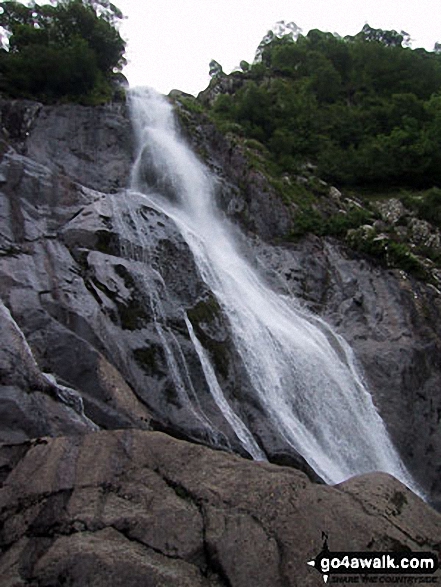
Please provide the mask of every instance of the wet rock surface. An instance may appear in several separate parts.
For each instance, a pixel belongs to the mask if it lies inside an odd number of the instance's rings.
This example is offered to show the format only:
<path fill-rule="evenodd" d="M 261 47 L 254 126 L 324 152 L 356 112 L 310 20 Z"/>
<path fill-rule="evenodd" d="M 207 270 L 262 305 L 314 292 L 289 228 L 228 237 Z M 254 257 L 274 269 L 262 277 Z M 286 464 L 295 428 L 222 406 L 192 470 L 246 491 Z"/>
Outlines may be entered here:
<path fill-rule="evenodd" d="M 29 102 L 0 103 L 3 133 L 0 167 L 0 427 L 3 530 L 0 562 L 6 585 L 183 585 L 319 585 L 323 579 L 304 563 L 320 551 L 321 530 L 329 531 L 333 549 L 350 549 L 439 548 L 439 516 L 390 477 L 376 474 L 347 482 L 337 489 L 311 484 L 302 471 L 252 462 L 175 440 L 152 430 L 247 455 L 209 391 L 201 361 L 190 339 L 186 317 L 215 368 L 217 379 L 229 402 L 248 425 L 269 460 L 299 468 L 317 480 L 307 463 L 284 443 L 277 430 L 262 417 L 262 406 L 254 399 L 243 364 L 233 346 L 228 321 L 201 278 L 191 254 L 173 222 L 142 197 L 126 191 L 133 151 L 130 124 L 123 104 L 94 109 L 77 106 L 45 107 Z M 298 297 L 300 303 L 332 324 L 352 346 L 373 392 L 374 400 L 402 456 L 435 505 L 440 506 L 441 403 L 440 328 L 441 299 L 438 291 L 400 272 L 384 270 L 330 239 L 307 238 L 294 245 L 274 244 L 274 239 L 291 229 L 291 215 L 259 175 L 252 182 L 243 157 L 202 128 L 204 145 L 210 145 L 212 168 L 219 173 L 217 198 L 225 214 L 248 231 L 238 242 L 246 257 L 278 291 Z M 403 492 L 409 505 L 397 514 L 393 495 Z"/>
<path fill-rule="evenodd" d="M 25 347 L 27 361 L 4 362 L 4 400 L 22 415 L 19 425 L 8 419 L 2 432 L 2 441 L 62 432 L 63 426 L 53 427 L 44 403 L 37 418 L 31 413 L 37 397 L 33 391 L 54 396 L 45 374 L 50 374 L 58 384 L 74 390 L 80 405 L 74 428 L 80 433 L 84 426 L 110 429 L 132 427 L 151 428 L 247 454 L 209 391 L 200 358 L 195 352 L 185 320 L 187 316 L 216 369 L 218 381 L 236 411 L 245 415 L 265 454 L 274 461 L 295 464 L 316 478 L 308 465 L 263 418 L 263 409 L 251 392 L 246 371 L 234 347 L 224 315 L 201 278 L 188 247 L 173 222 L 141 196 L 121 189 L 113 193 L 114 181 L 99 167 L 101 159 L 113 160 L 115 128 L 124 128 L 124 119 L 113 121 L 99 145 L 100 153 L 94 166 L 87 167 L 95 156 L 96 138 L 82 127 L 90 124 L 90 109 L 78 107 L 78 117 L 71 116 L 68 123 L 64 110 L 31 107 L 25 102 L 22 114 L 26 130 L 17 130 L 1 161 L 3 238 L 0 293 L 17 333 L 15 342 L 4 351 L 20 357 Z M 68 137 L 74 125 L 78 132 L 72 146 L 67 140 L 59 158 L 52 158 L 52 133 L 59 133 L 58 117 Z M 94 189 L 98 172 L 106 176 L 107 192 Z M 100 132 L 115 113 L 98 111 Z M 129 158 L 123 141 L 118 161 Z M 83 150 L 71 155 L 79 136 Z M 48 127 L 47 145 L 40 136 L 46 123 Z M 78 161 L 89 162 L 79 172 Z M 84 173 L 83 183 L 78 183 L 77 173 Z M 72 407 L 63 405 L 59 417 Z M 11 397 L 10 383 L 18 388 Z"/>
<path fill-rule="evenodd" d="M 327 531 L 331 551 L 440 551 L 441 517 L 397 481 L 386 474 L 372 474 L 352 479 L 334 488 L 312 484 L 303 473 L 290 468 L 254 462 L 175 439 L 158 432 L 128 430 L 101 432 L 75 437 L 46 438 L 13 447 L 3 446 L 0 452 L 2 468 L 6 475 L 0 494 L 1 529 L 0 536 L 0 569 L 3 585 L 51 587 L 66 584 L 74 587 L 87 585 L 225 587 L 323 585 L 323 579 L 319 572 L 306 564 L 322 549 L 322 531 Z"/>
<path fill-rule="evenodd" d="M 441 296 L 435 288 L 418 281 L 398 270 L 384 270 L 355 255 L 333 240 L 311 237 L 288 247 L 269 246 L 261 241 L 256 241 L 253 248 L 260 265 L 267 268 L 267 277 L 276 288 L 295 295 L 304 306 L 333 325 L 350 344 L 373 394 L 374 401 L 387 426 L 390 433 L 404 460 L 417 479 L 423 480 L 432 497 L 433 503 L 440 507 L 441 492 L 439 456 L 441 452 L 441 431 L 439 426 L 441 411 L 441 373 L 438 360 L 441 350 Z"/>
<path fill-rule="evenodd" d="M 335 239 L 308 236 L 295 243 L 282 240 L 295 225 L 295 216 L 291 207 L 276 197 L 270 184 L 249 166 L 240 145 L 226 140 L 207 118 L 196 116 L 185 121 L 189 139 L 219 179 L 218 201 L 226 216 L 241 226 L 249 238 L 241 240 L 243 253 L 277 291 L 297 297 L 300 304 L 326 320 L 350 343 L 361 366 L 377 407 L 384 420 L 393 439 L 407 465 L 431 495 L 434 505 L 441 507 L 441 470 L 439 456 L 441 452 L 441 365 L 439 361 L 441 350 L 441 292 L 435 286 L 419 281 L 404 271 L 381 267 L 375 259 L 356 253 Z M 407 238 L 412 243 L 437 244 L 438 232 L 426 222 L 410 217 Z M 377 204 L 381 215 L 391 225 L 395 225 L 405 214 L 409 215 L 399 200 L 392 198 Z M 338 209 L 342 193 L 331 186 L 329 196 Z"/>

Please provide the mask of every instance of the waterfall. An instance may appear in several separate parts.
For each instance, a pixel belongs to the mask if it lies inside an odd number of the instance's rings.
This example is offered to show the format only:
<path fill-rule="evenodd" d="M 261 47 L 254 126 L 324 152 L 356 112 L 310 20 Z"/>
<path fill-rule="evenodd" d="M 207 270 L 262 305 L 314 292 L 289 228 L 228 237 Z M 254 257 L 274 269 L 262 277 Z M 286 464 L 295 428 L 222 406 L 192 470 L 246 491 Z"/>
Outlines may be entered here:
<path fill-rule="evenodd" d="M 130 92 L 130 103 L 138 147 L 131 180 L 131 192 L 145 198 L 146 203 L 168 215 L 175 223 L 191 250 L 202 278 L 217 300 L 229 323 L 232 339 L 250 379 L 254 393 L 265 410 L 265 416 L 289 445 L 302 455 L 319 475 L 327 482 L 338 483 L 353 475 L 376 470 L 389 472 L 410 486 L 414 485 L 390 439 L 356 364 L 352 351 L 346 342 L 323 321 L 307 312 L 296 300 L 277 294 L 266 285 L 256 271 L 239 253 L 228 223 L 216 209 L 214 197 L 214 182 L 208 171 L 181 138 L 174 122 L 172 105 L 153 90 L 138 89 Z M 244 446 L 254 458 L 260 458 L 262 453 L 247 426 L 233 410 L 223 395 L 208 357 L 187 319 L 187 327 L 214 400 Z"/>

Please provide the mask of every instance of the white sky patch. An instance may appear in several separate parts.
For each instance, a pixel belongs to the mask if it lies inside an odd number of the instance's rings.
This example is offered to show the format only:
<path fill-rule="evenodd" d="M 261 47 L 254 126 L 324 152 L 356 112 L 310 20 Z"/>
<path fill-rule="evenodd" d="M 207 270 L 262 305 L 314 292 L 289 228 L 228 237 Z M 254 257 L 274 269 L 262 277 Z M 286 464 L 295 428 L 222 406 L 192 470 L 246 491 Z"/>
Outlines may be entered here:
<path fill-rule="evenodd" d="M 150 86 L 165 94 L 175 88 L 196 95 L 209 84 L 209 63 L 213 58 L 220 63 L 227 74 L 240 65 L 240 60 L 253 61 L 256 49 L 264 35 L 279 21 L 295 22 L 305 34 L 313 28 L 342 35 L 355 35 L 366 23 L 375 28 L 403 30 L 410 34 L 413 48 L 423 47 L 431 52 L 436 41 L 441 42 L 441 0 L 342 0 L 112 0 L 125 16 L 120 31 L 127 44 L 126 56 L 128 63 L 124 70 L 131 86 Z M 42 4 L 50 0 L 36 0 Z"/>
<path fill-rule="evenodd" d="M 410 34 L 414 48 L 420 46 L 432 51 L 435 41 L 441 41 L 441 4 L 439 0 L 307 0 L 113 0 L 127 17 L 120 30 L 128 43 L 127 57 L 129 62 L 125 70 L 131 86 L 147 85 L 167 94 L 173 87 L 195 95 L 207 86 L 209 81 L 208 66 L 211 59 L 218 61 L 226 73 L 238 66 L 241 60 L 252 61 L 259 42 L 269 29 L 279 20 L 293 21 L 306 33 L 312 28 L 338 33 L 342 36 L 359 32 L 367 21 L 374 28 L 403 30 Z"/>

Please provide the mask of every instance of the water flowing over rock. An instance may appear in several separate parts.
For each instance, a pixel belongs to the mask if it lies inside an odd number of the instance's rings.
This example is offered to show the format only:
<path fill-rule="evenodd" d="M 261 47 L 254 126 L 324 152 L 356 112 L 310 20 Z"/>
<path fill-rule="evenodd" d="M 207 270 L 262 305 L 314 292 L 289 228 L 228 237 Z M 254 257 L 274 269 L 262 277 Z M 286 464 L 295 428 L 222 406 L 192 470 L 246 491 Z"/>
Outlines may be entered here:
<path fill-rule="evenodd" d="M 171 105 L 152 91 L 133 92 L 131 99 L 133 118 L 139 146 L 132 176 L 132 189 L 144 194 L 148 202 L 173 219 L 192 251 L 198 270 L 229 322 L 232 341 L 250 381 L 254 401 L 261 406 L 262 418 L 279 431 L 287 446 L 295 449 L 327 482 L 339 482 L 354 474 L 377 470 L 390 471 L 411 485 L 411 478 L 402 466 L 358 372 L 350 349 L 329 327 L 302 309 L 295 301 L 290 302 L 272 292 L 239 253 L 228 224 L 219 218 L 214 205 L 214 188 L 212 180 L 176 132 Z M 246 451 L 255 458 L 263 458 L 264 454 L 253 438 L 252 422 L 243 422 L 233 408 L 234 419 L 226 417 Z M 222 394 L 221 386 L 204 369 L 209 388 L 214 398 Z M 199 351 L 201 363 L 207 363 Z M 198 349 L 198 341 L 193 338 L 194 345 Z M 222 409 L 225 416 L 230 412 Z"/>
<path fill-rule="evenodd" d="M 150 520 L 138 524 L 108 519 L 57 518 L 75 493 L 73 480 L 57 488 L 43 485 L 47 470 L 41 465 L 41 493 L 35 476 L 35 495 L 26 504 L 35 504 L 35 532 L 8 531 L 1 546 L 14 584 L 19 563 L 25 586 L 37 577 L 40 585 L 54 585 L 56 573 L 73 573 L 72 585 L 81 585 L 81 571 L 72 561 L 76 554 L 89 547 L 112 573 L 123 563 L 128 541 L 134 564 L 132 586 L 147 567 L 171 585 L 245 585 L 251 569 L 240 569 L 226 543 L 238 536 L 246 552 L 251 550 L 245 535 L 253 536 L 279 574 L 269 585 L 301 584 L 290 578 L 286 551 L 298 538 L 278 539 L 256 513 L 226 512 L 227 495 L 207 513 L 199 508 L 204 498 L 193 489 L 219 467 L 234 465 L 238 476 L 261 475 L 266 500 L 278 490 L 267 480 L 279 469 L 177 442 L 152 430 L 253 458 L 296 467 L 316 481 L 340 482 L 354 474 L 380 469 L 421 487 L 433 504 L 440 503 L 441 305 L 438 291 L 399 272 L 380 269 L 329 239 L 307 238 L 294 245 L 274 244 L 273 239 L 284 234 L 293 220 L 262 177 L 256 177 L 241 158 L 212 128 L 200 126 L 195 141 L 203 142 L 211 172 L 204 169 L 181 139 L 167 101 L 155 104 L 164 111 L 152 121 L 153 102 L 144 103 L 148 114 L 134 135 L 125 104 L 94 108 L 70 105 L 47 107 L 27 101 L 0 102 L 2 133 L 0 172 L 0 327 L 0 441 L 4 443 L 1 470 L 8 527 L 22 524 L 12 494 L 38 452 L 41 464 L 52 450 L 71 456 L 56 474 L 72 480 L 73 466 L 82 445 L 90 447 L 93 462 L 113 462 L 125 476 L 127 495 L 146 465 L 154 485 L 132 491 L 150 495 L 166 485 L 171 505 L 192 526 L 192 536 L 145 538 Z M 296 507 L 313 511 L 320 501 L 338 504 L 381 499 L 384 512 L 393 506 L 393 494 L 408 491 L 387 476 L 370 476 L 345 482 L 339 490 L 313 485 L 299 471 L 281 469 L 289 502 L 297 483 L 309 488 Z M 176 448 L 212 464 L 199 479 L 194 471 L 185 482 L 156 474 L 155 465 L 136 459 L 133 472 L 103 447 L 140 442 L 148 453 L 151 441 L 164 449 L 163 467 L 182 467 L 171 458 Z M 395 539 L 413 548 L 418 528 L 407 529 L 409 541 L 390 526 L 377 530 L 370 549 L 392 548 Z M 410 515 L 422 518 L 428 547 L 435 548 L 432 527 L 425 524 L 430 509 L 408 493 Z M 106 495 L 106 470 L 89 494 Z M 36 510 L 44 518 L 56 511 L 39 535 Z M 317 516 L 309 528 L 316 537 L 324 518 Z M 333 533 L 343 538 L 345 530 L 333 520 Z M 216 493 L 220 480 L 217 476 L 210 491 Z M 304 584 L 316 584 L 304 571 Z M 62 529 L 53 540 L 52 524 Z M 112 488 L 106 498 L 120 500 Z M 287 507 L 284 496 L 276 510 Z M 368 516 L 359 527 L 374 523 Z M 305 380 L 305 365 L 312 376 Z M 246 232 L 239 233 L 232 220 Z"/>

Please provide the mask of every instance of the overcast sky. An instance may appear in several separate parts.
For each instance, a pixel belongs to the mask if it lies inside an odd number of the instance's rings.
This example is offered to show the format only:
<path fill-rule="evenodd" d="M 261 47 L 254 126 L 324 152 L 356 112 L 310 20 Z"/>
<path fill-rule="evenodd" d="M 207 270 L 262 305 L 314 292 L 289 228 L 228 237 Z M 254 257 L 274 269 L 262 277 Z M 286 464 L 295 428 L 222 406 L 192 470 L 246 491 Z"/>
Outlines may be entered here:
<path fill-rule="evenodd" d="M 131 86 L 150 86 L 165 94 L 175 88 L 195 95 L 207 86 L 209 81 L 208 64 L 213 59 L 219 62 L 227 74 L 242 60 L 252 61 L 257 47 L 263 36 L 278 20 L 293 21 L 306 33 L 313 28 L 345 35 L 358 33 L 366 22 L 375 28 L 405 30 L 413 40 L 412 47 L 423 47 L 432 51 L 435 41 L 441 41 L 441 0 L 113 0 L 126 16 L 121 28 L 121 33 L 127 42 L 127 57 L 129 62 L 124 72 Z"/>

